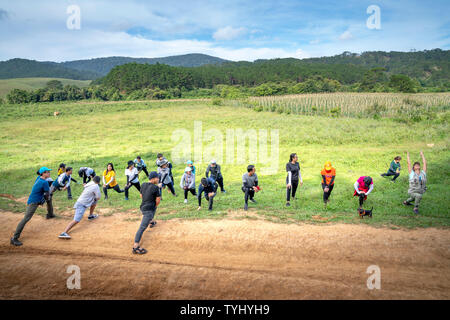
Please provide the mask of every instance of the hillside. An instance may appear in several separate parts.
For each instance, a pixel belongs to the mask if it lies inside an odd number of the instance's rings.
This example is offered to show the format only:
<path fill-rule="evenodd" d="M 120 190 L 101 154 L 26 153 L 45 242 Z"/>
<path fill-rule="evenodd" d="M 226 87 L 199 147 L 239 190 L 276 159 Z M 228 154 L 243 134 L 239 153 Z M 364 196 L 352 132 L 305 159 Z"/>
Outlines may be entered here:
<path fill-rule="evenodd" d="M 70 69 L 53 62 L 42 62 L 31 60 L 15 58 L 7 61 L 0 61 L 0 79 L 25 78 L 39 77 L 58 78 L 62 78 L 78 80 L 91 80 L 99 77 L 99 74 L 89 71 L 81 71 Z"/>
<path fill-rule="evenodd" d="M 56 80 L 60 81 L 64 85 L 74 85 L 81 88 L 89 86 L 91 80 L 75 80 L 71 79 L 51 78 L 41 78 L 38 77 L 34 78 L 22 78 L 4 79 L 0 79 L 0 98 L 6 96 L 8 92 L 12 90 L 12 89 L 33 90 L 45 88 L 48 81 L 52 80 Z"/>

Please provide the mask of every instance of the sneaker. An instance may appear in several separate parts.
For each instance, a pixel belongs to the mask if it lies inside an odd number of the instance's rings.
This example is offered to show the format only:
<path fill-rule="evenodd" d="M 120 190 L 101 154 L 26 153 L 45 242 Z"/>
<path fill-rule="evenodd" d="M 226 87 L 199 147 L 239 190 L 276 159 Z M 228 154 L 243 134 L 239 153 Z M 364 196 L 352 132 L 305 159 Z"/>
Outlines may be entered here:
<path fill-rule="evenodd" d="M 108 196 L 106 196 L 105 195 L 104 200 L 108 200 Z"/>
<path fill-rule="evenodd" d="M 50 219 L 55 218 L 55 215 L 48 215 L 47 213 L 46 218 L 46 219 Z"/>
<path fill-rule="evenodd" d="M 226 193 L 226 190 L 221 190 L 222 193 Z"/>
<path fill-rule="evenodd" d="M 98 214 L 92 214 L 94 215 L 89 215 L 88 218 L 88 220 L 93 220 L 97 218 L 98 218 Z"/>
<path fill-rule="evenodd" d="M 406 201 L 403 201 L 403 205 L 408 206 L 412 205 L 412 204 Z"/>
<path fill-rule="evenodd" d="M 150 221 L 150 228 L 156 227 L 154 226 L 158 223 L 156 221 L 152 221 L 151 223 Z"/>
<path fill-rule="evenodd" d="M 61 233 L 58 237 L 58 238 L 63 239 L 71 239 L 71 236 L 69 235 L 65 232 Z"/>
<path fill-rule="evenodd" d="M 395 180 L 392 180 L 389 182 L 394 183 L 395 183 Z"/>
<path fill-rule="evenodd" d="M 419 213 L 419 209 L 416 207 L 414 207 L 413 211 L 417 216 Z"/>
<path fill-rule="evenodd" d="M 253 203 L 257 203 L 254 199 L 251 199 L 249 200 Z"/>
<path fill-rule="evenodd" d="M 68 200 L 72 200 L 73 198 L 72 197 L 68 197 Z"/>
<path fill-rule="evenodd" d="M 207 209 L 210 211 L 212 211 L 212 208 Z"/>
<path fill-rule="evenodd" d="M 127 197 L 125 197 L 125 200 L 129 200 L 129 198 Z"/>
<path fill-rule="evenodd" d="M 248 204 L 245 204 L 244 206 L 244 210 L 247 211 L 248 209 Z"/>
<path fill-rule="evenodd" d="M 185 198 L 184 203 L 187 204 L 188 202 L 187 198 L 186 200 Z"/>
<path fill-rule="evenodd" d="M 18 246 L 22 246 L 22 241 L 21 243 L 18 239 L 12 238 L 10 240 L 11 245 Z"/>
<path fill-rule="evenodd" d="M 291 206 L 291 205 L 288 201 L 286 204 L 287 207 Z"/>

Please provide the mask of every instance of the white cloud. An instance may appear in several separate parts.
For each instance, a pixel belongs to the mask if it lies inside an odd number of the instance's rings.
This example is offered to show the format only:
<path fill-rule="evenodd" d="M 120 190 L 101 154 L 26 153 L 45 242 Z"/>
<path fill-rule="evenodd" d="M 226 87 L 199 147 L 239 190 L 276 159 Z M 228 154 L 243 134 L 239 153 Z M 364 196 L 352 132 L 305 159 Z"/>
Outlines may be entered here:
<path fill-rule="evenodd" d="M 235 39 L 240 37 L 247 33 L 247 29 L 242 27 L 238 28 L 234 28 L 230 26 L 226 26 L 226 27 L 218 29 L 213 35 L 213 38 L 218 41 L 225 40 L 227 41 Z"/>
<path fill-rule="evenodd" d="M 353 38 L 353 37 L 352 33 L 348 30 L 346 31 L 339 36 L 339 40 L 349 40 Z"/>
<path fill-rule="evenodd" d="M 320 41 L 317 39 L 315 39 L 310 41 L 309 40 L 309 44 L 314 45 L 319 43 Z"/>

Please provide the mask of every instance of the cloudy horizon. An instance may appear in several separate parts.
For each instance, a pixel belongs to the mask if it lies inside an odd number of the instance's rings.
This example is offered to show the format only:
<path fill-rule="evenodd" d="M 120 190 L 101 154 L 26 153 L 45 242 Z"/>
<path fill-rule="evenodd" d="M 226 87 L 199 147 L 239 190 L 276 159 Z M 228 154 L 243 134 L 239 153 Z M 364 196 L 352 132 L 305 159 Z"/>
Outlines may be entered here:
<path fill-rule="evenodd" d="M 163 3 L 152 1 L 113 1 L 99 0 L 61 1 L 43 0 L 38 2 L 18 0 L 14 2 L 0 1 L 0 34 L 1 38 L 0 61 L 18 58 L 57 62 L 115 56 L 152 58 L 193 53 L 205 54 L 233 61 L 291 57 L 300 58 L 331 56 L 347 51 L 358 53 L 369 51 L 402 51 L 440 49 L 446 50 L 450 49 L 450 18 L 444 13 L 450 11 L 449 1 L 436 1 L 425 3 L 418 1 L 345 1 L 336 5 L 330 0 L 313 2 L 288 0 L 283 2 L 269 1 L 229 1 L 225 2 L 196 0 L 189 3 L 169 0 Z M 374 4 L 380 8 L 380 28 L 368 28 L 367 21 L 371 15 L 367 9 Z M 67 25 L 72 13 L 68 12 L 68 7 L 76 5 L 80 10 L 80 28 L 70 29 Z"/>

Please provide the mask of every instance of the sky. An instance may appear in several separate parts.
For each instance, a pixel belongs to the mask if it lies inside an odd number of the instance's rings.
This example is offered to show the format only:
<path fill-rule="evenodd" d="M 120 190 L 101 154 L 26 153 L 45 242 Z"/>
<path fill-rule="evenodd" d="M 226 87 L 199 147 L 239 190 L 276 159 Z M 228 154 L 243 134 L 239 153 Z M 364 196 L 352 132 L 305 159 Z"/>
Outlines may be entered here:
<path fill-rule="evenodd" d="M 145 57 L 149 58 L 192 53 L 202 53 L 234 61 L 292 57 L 299 58 L 330 56 L 344 52 L 429 50 L 436 48 L 450 50 L 450 1 L 417 1 L 391 0 L 387 1 L 361 0 L 321 1 L 285 0 L 281 1 L 253 0 L 240 1 L 234 0 L 152 1 L 76 0 L 0 0 L 0 61 L 17 58 L 57 62 L 113 56 Z"/>

